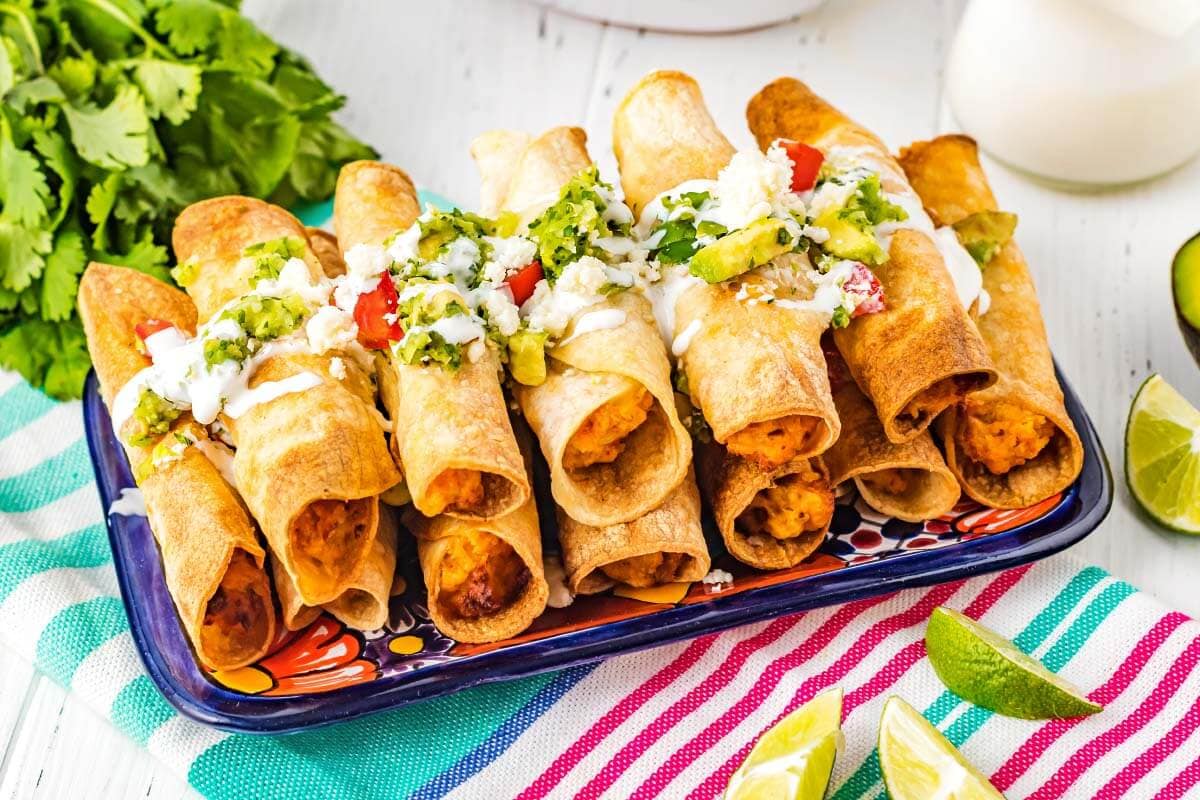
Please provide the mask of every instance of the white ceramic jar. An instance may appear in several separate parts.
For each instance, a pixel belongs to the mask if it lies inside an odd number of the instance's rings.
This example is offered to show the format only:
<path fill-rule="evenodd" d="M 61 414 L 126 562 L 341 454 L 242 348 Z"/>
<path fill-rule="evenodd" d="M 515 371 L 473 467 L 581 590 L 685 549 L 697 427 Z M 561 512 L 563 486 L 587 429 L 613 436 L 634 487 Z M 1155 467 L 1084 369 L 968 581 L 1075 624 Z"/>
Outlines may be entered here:
<path fill-rule="evenodd" d="M 954 42 L 946 74 L 948 101 L 960 126 L 996 157 L 1018 168 L 1054 181 L 1086 185 L 1116 185 L 1152 177 L 1169 171 L 1200 152 L 1200 6 L 1197 0 L 992 0 L 970 0 Z"/>

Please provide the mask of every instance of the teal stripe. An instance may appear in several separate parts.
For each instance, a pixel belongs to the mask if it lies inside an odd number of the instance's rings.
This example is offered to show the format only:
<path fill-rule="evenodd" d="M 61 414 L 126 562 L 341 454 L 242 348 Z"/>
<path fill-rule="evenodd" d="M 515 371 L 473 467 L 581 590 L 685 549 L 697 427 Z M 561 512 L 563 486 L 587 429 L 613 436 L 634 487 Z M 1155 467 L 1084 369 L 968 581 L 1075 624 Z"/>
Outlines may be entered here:
<path fill-rule="evenodd" d="M 0 512 L 15 513 L 25 512 L 47 505 L 94 480 L 85 440 L 80 438 L 63 451 L 49 458 L 27 471 L 0 481 Z"/>
<path fill-rule="evenodd" d="M 111 562 L 111 555 L 104 526 L 100 524 L 95 524 L 68 534 L 58 539 L 47 541 L 29 539 L 0 547 L 0 603 L 4 600 L 18 585 L 31 576 L 50 569 L 63 568 L 92 568 Z"/>
<path fill-rule="evenodd" d="M 22 380 L 16 385 L 0 395 L 0 440 L 17 431 L 34 421 L 55 407 L 57 403 Z"/>
<path fill-rule="evenodd" d="M 1027 625 L 1014 639 L 1014 643 L 1025 652 L 1031 651 L 1044 642 L 1082 600 L 1107 575 L 1101 568 L 1089 566 L 1077 573 L 1067 584 Z M 881 781 L 878 752 L 874 750 L 833 796 L 832 800 L 852 800 L 861 796 Z M 949 691 L 944 691 L 923 713 L 935 726 L 945 720 L 961 703 L 961 699 Z M 1067 638 L 1075 628 L 1074 623 L 1063 638 Z M 1088 614 L 1086 609 L 1075 622 L 1081 620 Z M 1077 647 L 1086 641 L 1087 635 L 1077 642 Z M 1100 601 L 1103 592 L 1088 608 Z M 1102 618 L 1094 623 L 1099 625 Z"/>
<path fill-rule="evenodd" d="M 406 797 L 440 773 L 446 771 L 488 737 L 559 674 L 553 673 L 500 684 L 486 685 L 413 706 L 314 731 L 275 737 L 235 735 L 208 749 L 193 762 L 188 781 L 204 796 L 216 800 L 227 798 L 291 796 L 282 789 L 287 786 L 307 797 L 369 799 Z"/>
<path fill-rule="evenodd" d="M 80 663 L 97 647 L 116 635 L 128 629 L 128 623 L 120 600 L 116 597 L 104 596 L 71 605 L 57 614 L 43 630 L 37 643 L 36 660 L 39 668 L 62 685 L 68 685 Z"/>
<path fill-rule="evenodd" d="M 144 745 L 154 731 L 168 720 L 176 715 L 147 675 L 140 675 L 124 687 L 114 700 L 111 710 L 111 720 L 138 743 Z"/>

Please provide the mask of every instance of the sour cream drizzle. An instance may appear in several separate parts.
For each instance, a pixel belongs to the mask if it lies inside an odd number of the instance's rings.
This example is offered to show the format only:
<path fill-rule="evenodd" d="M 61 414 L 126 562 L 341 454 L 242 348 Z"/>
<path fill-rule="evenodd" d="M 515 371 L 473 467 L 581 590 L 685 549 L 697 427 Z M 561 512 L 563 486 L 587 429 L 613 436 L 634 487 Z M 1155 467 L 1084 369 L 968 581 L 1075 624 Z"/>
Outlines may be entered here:
<path fill-rule="evenodd" d="M 585 313 L 576 320 L 570 335 L 558 342 L 556 346 L 564 346 L 570 342 L 584 335 L 595 331 L 617 328 L 626 323 L 627 317 L 625 311 L 618 309 L 604 309 Z"/>
<path fill-rule="evenodd" d="M 116 515 L 131 517 L 136 516 L 148 516 L 143 496 L 139 488 L 121 488 L 120 497 L 112 502 L 108 512 L 109 516 Z"/>

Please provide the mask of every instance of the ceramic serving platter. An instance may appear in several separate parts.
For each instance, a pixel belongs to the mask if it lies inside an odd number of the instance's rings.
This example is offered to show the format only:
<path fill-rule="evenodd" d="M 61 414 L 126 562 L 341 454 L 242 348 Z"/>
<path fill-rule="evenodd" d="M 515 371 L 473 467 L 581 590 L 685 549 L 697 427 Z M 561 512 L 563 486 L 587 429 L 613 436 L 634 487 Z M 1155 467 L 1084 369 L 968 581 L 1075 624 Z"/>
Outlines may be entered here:
<path fill-rule="evenodd" d="M 410 536 L 400 553 L 401 591 L 392 598 L 388 626 L 375 632 L 355 632 L 326 614 L 302 631 L 281 633 L 269 654 L 255 665 L 230 672 L 210 673 L 197 665 L 168 593 L 155 540 L 144 516 L 106 516 L 117 576 L 137 649 L 151 678 L 170 703 L 189 717 L 223 729 L 252 733 L 280 733 L 306 729 L 454 692 L 473 686 L 567 667 L 768 618 L 873 596 L 907 587 L 931 585 L 1034 561 L 1066 548 L 1089 534 L 1107 514 L 1112 500 L 1112 477 L 1098 437 L 1077 396 L 1060 374 L 1068 409 L 1084 444 L 1085 458 L 1082 476 L 1065 492 L 1022 510 L 994 510 L 964 501 L 949 515 L 917 524 L 879 516 L 852 493 L 840 497 L 829 536 L 816 554 L 795 569 L 757 572 L 730 558 L 709 518 L 704 521 L 714 569 L 728 573 L 726 583 L 677 584 L 632 596 L 604 595 L 578 598 L 566 608 L 547 610 L 528 631 L 510 640 L 483 645 L 458 644 L 441 634 L 431 622 Z M 134 482 L 92 374 L 86 386 L 83 409 L 88 442 L 104 510 Z M 553 508 L 540 508 L 546 552 L 557 551 Z M 544 464 L 534 478 L 540 502 L 550 498 Z"/>

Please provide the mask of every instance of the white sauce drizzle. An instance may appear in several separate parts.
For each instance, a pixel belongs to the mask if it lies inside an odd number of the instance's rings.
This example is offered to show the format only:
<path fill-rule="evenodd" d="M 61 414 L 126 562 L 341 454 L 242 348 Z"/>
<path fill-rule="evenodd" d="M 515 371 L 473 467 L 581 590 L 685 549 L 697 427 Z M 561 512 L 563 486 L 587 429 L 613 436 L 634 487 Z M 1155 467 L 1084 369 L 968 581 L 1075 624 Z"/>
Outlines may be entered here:
<path fill-rule="evenodd" d="M 558 342 L 556 346 L 561 347 L 578 338 L 588 333 L 601 330 L 615 329 L 625 324 L 627 317 L 625 311 L 618 309 L 604 309 L 585 313 L 577 319 L 570 335 Z"/>
<path fill-rule="evenodd" d="M 243 415 L 254 406 L 274 400 L 287 394 L 305 391 L 321 384 L 323 379 L 313 372 L 305 371 L 278 381 L 270 381 L 264 382 L 253 388 L 244 388 L 232 394 L 225 403 L 224 412 L 231 418 L 235 419 Z"/>
<path fill-rule="evenodd" d="M 109 516 L 116 515 L 129 517 L 138 516 L 147 517 L 147 512 L 143 496 L 139 488 L 121 488 L 120 497 L 112 502 L 108 512 Z"/>
<path fill-rule="evenodd" d="M 236 489 L 237 483 L 234 467 L 234 453 L 228 446 L 219 441 L 211 439 L 200 439 L 194 443 L 195 448 L 210 461 L 229 485 Z"/>
<path fill-rule="evenodd" d="M 689 323 L 689 324 L 680 335 L 675 338 L 671 346 L 671 352 L 676 358 L 680 358 L 685 354 L 693 339 L 701 329 L 702 325 L 700 320 L 696 319 Z"/>

